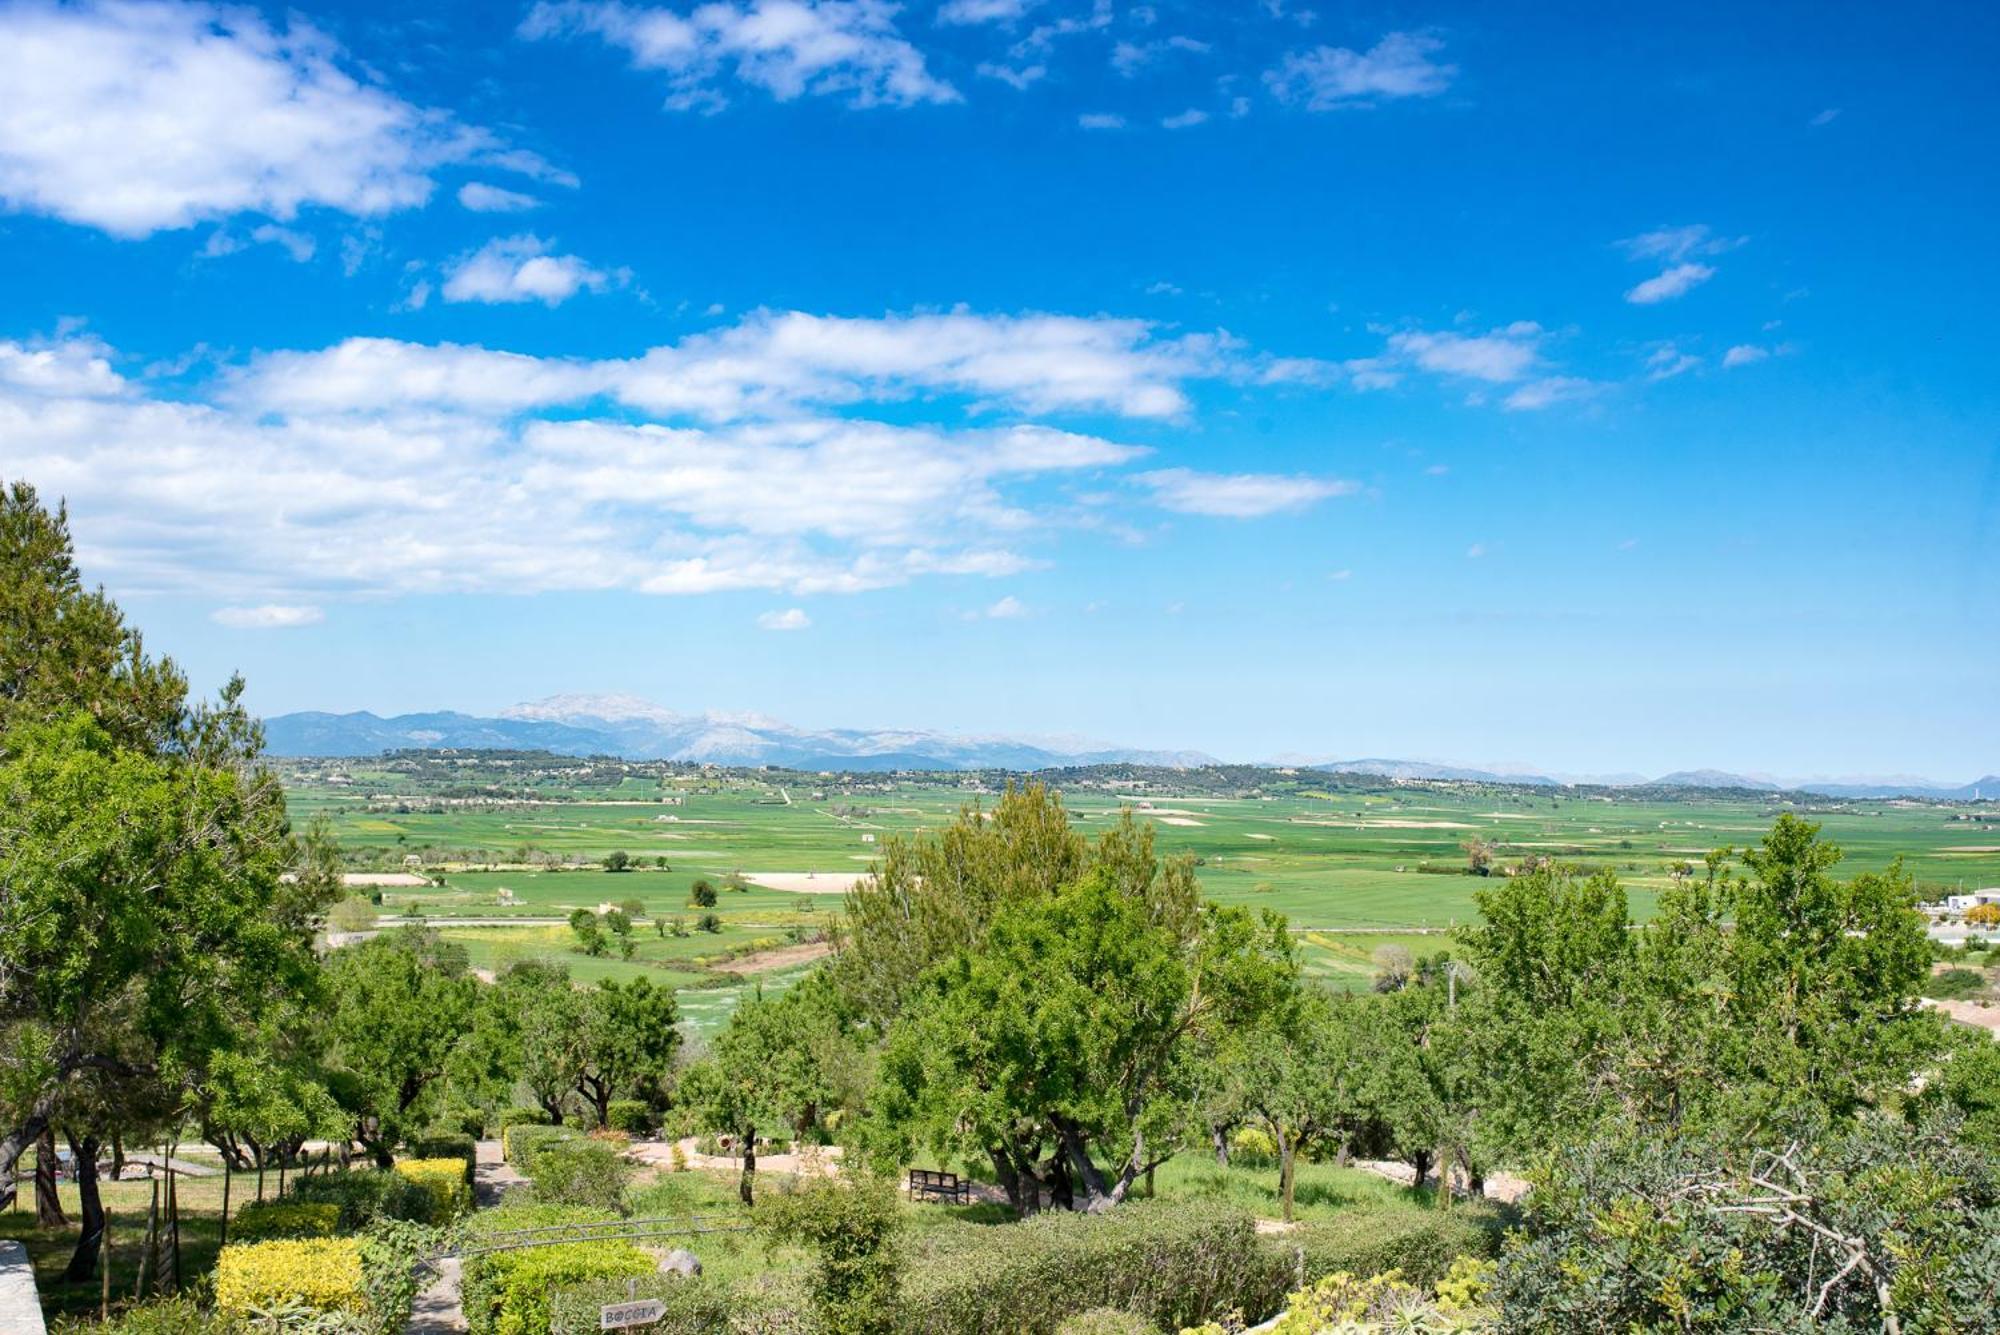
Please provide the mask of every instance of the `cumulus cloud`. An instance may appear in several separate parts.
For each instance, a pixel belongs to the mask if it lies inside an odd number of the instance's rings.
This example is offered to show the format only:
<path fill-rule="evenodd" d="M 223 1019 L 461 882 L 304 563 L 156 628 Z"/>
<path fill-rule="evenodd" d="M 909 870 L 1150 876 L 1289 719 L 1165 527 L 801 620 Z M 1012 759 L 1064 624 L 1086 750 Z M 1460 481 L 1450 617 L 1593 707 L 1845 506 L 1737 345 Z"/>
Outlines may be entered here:
<path fill-rule="evenodd" d="M 1028 608 L 1014 595 L 1005 595 L 985 608 L 982 615 L 988 619 L 1017 619 L 1027 615 Z"/>
<path fill-rule="evenodd" d="M 1587 379 L 1565 376 L 1549 376 L 1530 381 L 1511 392 L 1501 402 L 1506 411 L 1537 411 L 1559 403 L 1572 401 L 1589 396 L 1599 387 Z"/>
<path fill-rule="evenodd" d="M 757 616 L 757 625 L 762 629 L 769 631 L 798 631 L 811 627 L 811 619 L 801 608 L 793 607 L 788 609 L 768 611 Z"/>
<path fill-rule="evenodd" d="M 440 111 L 418 107 L 350 71 L 337 43 L 299 19 L 278 31 L 249 9 L 206 4 L 88 1 L 76 5 L 18 4 L 0 9 L 0 201 L 13 210 L 45 214 L 130 239 L 248 212 L 285 222 L 314 206 L 368 218 L 419 206 L 430 197 L 439 167 L 474 163 L 574 183 L 546 163 Z"/>
<path fill-rule="evenodd" d="M 630 589 L 662 594 L 765 589 L 798 595 L 857 592 L 935 576 L 1005 578 L 1045 563 L 1033 548 L 1067 520 L 1054 500 L 1065 480 L 1124 469 L 1148 450 L 1012 414 L 1076 409 L 1141 418 L 1178 416 L 1195 377 L 1254 384 L 1258 359 L 1217 334 L 1163 338 L 1147 323 L 1051 316 L 982 316 L 959 312 L 868 320 L 768 313 L 626 359 L 582 360 L 372 338 L 258 355 L 197 386 L 122 373 L 116 351 L 75 330 L 41 341 L 0 341 L 0 459 L 52 495 L 68 498 L 92 566 L 127 591 L 200 591 L 237 609 L 304 607 L 355 594 Z M 1154 502 L 1175 510 L 1246 517 L 1299 507 L 1349 484 L 1164 470 L 1140 484 Z M 930 414 L 934 424 L 869 420 L 867 404 L 892 405 L 899 420 Z"/>
<path fill-rule="evenodd" d="M 1634 304 L 1655 304 L 1680 297 L 1711 278 L 1716 271 L 1710 266 L 1693 262 L 1687 262 L 1674 265 L 1653 278 L 1641 282 L 1625 292 L 1625 301 Z"/>
<path fill-rule="evenodd" d="M 1189 128 L 1203 124 L 1210 118 L 1208 113 L 1199 109 L 1191 108 L 1180 113 L 1163 118 L 1160 123 L 1164 129 L 1175 130 Z"/>
<path fill-rule="evenodd" d="M 948 25 L 971 25 L 996 22 L 1007 22 L 1023 17 L 1035 0 L 948 0 L 938 9 L 937 22 Z"/>
<path fill-rule="evenodd" d="M 1683 351 L 1676 344 L 1669 342 L 1655 347 L 1646 358 L 1647 379 L 1654 381 L 1669 379 L 1694 369 L 1701 364 L 1701 357 Z"/>
<path fill-rule="evenodd" d="M 976 68 L 976 72 L 982 77 L 992 78 L 1009 85 L 1019 91 L 1025 91 L 1035 83 L 1047 76 L 1046 65 L 1036 64 L 1018 68 L 991 62 L 982 62 Z"/>
<path fill-rule="evenodd" d="M 1730 347 L 1725 353 L 1722 364 L 1727 370 L 1754 364 L 1767 359 L 1772 355 L 1770 350 L 1761 346 L 1744 344 Z"/>
<path fill-rule="evenodd" d="M 550 254 L 550 244 L 530 233 L 493 240 L 448 265 L 441 293 L 446 301 L 498 304 L 538 301 L 554 307 L 583 290 L 601 292 L 627 276 L 605 273 L 574 255 Z"/>
<path fill-rule="evenodd" d="M 1308 51 L 1287 53 L 1277 67 L 1264 73 L 1264 83 L 1279 100 L 1302 103 L 1311 111 L 1370 106 L 1386 100 L 1435 96 L 1447 90 L 1458 68 L 1432 59 L 1444 46 L 1440 40 L 1424 33 L 1390 32 L 1365 53 L 1342 47 L 1322 46 Z"/>
<path fill-rule="evenodd" d="M 1383 357 L 1348 364 L 1356 374 L 1358 387 L 1371 388 L 1393 382 L 1399 366 L 1412 366 L 1425 372 L 1502 384 L 1521 379 L 1542 363 L 1539 347 L 1544 331 L 1535 323 L 1522 320 L 1483 334 L 1415 330 L 1391 334 Z"/>
<path fill-rule="evenodd" d="M 530 11 L 519 30 L 526 39 L 591 36 L 624 51 L 635 69 L 664 71 L 669 81 L 668 109 L 716 111 L 728 105 L 727 80 L 763 89 L 782 102 L 805 96 L 837 96 L 856 107 L 907 106 L 962 101 L 957 89 L 928 73 L 923 55 L 895 27 L 896 6 L 880 0 L 715 0 L 684 14 L 671 9 L 624 4 L 617 0 L 545 0 Z"/>
<path fill-rule="evenodd" d="M 459 189 L 456 197 L 461 206 L 472 212 L 491 213 L 521 212 L 539 207 L 541 201 L 532 195 L 506 189 L 482 182 L 468 182 Z"/>
<path fill-rule="evenodd" d="M 1150 489 L 1156 505 L 1180 513 L 1232 518 L 1252 518 L 1306 509 L 1326 499 L 1353 494 L 1359 485 L 1349 481 L 1300 475 L 1251 474 L 1213 474 L 1182 468 L 1172 468 L 1139 473 L 1134 480 Z"/>
<path fill-rule="evenodd" d="M 319 623 L 324 619 L 322 610 L 318 606 L 304 605 L 265 604 L 250 606 L 228 606 L 217 609 L 211 615 L 211 620 L 226 627 L 237 629 L 280 629 L 300 627 Z"/>

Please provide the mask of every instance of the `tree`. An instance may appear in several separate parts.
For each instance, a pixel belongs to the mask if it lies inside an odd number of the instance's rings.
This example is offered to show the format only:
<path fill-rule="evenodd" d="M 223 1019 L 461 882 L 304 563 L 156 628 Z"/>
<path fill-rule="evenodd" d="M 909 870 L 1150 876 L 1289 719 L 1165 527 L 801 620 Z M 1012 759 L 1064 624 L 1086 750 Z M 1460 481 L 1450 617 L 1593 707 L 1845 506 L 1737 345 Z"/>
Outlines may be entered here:
<path fill-rule="evenodd" d="M 633 924 L 631 919 L 623 910 L 614 908 L 603 915 L 602 922 L 612 938 L 616 940 L 621 958 L 630 960 L 636 951 L 636 944 L 633 938 Z"/>
<path fill-rule="evenodd" d="M 569 1096 L 577 1089 L 584 1064 L 585 996 L 573 987 L 565 967 L 523 960 L 498 977 L 495 1022 L 501 1028 L 513 1062 L 511 1070 L 554 1124 L 563 1124 Z"/>
<path fill-rule="evenodd" d="M 693 883 L 690 893 L 690 902 L 695 908 L 714 908 L 718 902 L 718 897 L 714 886 L 705 879 L 698 879 Z"/>
<path fill-rule="evenodd" d="M 1366 1024 L 1369 1010 L 1380 1010 L 1384 1003 L 1334 997 L 1316 988 L 1304 988 L 1292 1003 L 1251 1027 L 1236 1057 L 1246 1104 L 1272 1137 L 1279 1157 L 1279 1194 L 1283 1220 L 1293 1220 L 1295 1169 L 1299 1152 L 1316 1142 L 1344 1138 L 1368 1116 L 1373 1070 L 1388 1037 L 1380 1027 Z"/>
<path fill-rule="evenodd" d="M 1252 1021 L 1285 999 L 1296 980 L 1296 963 L 1280 917 L 1202 904 L 1188 862 L 1161 863 L 1154 852 L 1151 832 L 1127 818 L 1092 847 L 1075 880 L 1037 892 L 1031 879 L 1014 883 L 1020 892 L 1000 899 L 979 940 L 923 971 L 903 999 L 885 1051 L 877 1109 L 888 1128 L 908 1141 L 991 1158 L 1018 1209 L 1027 1209 L 1045 1185 L 1056 1200 L 1098 1210 L 1124 1200 L 1138 1178 L 1174 1152 L 1194 1085 L 1188 1062 L 1211 1035 Z M 1055 1153 L 1046 1168 L 1038 1162 L 1044 1143 Z M 1048 846 L 1066 854 L 1073 845 L 1059 838 Z"/>
<path fill-rule="evenodd" d="M 325 1023 L 326 1056 L 336 1097 L 352 1118 L 354 1134 L 384 1168 L 391 1162 L 393 1147 L 407 1134 L 426 1125 L 437 1101 L 431 1096 L 442 1081 L 457 1047 L 473 1029 L 480 984 L 471 974 L 464 949 L 425 928 L 403 928 L 333 953 L 325 966 L 329 1009 Z"/>
<path fill-rule="evenodd" d="M 678 1011 L 671 989 L 654 987 L 647 979 L 637 978 L 622 986 L 609 979 L 601 980 L 597 988 L 582 994 L 582 1029 L 575 1087 L 594 1110 L 598 1126 L 608 1124 L 610 1102 L 621 1097 L 634 1097 L 661 1104 L 681 1040 Z"/>
<path fill-rule="evenodd" d="M 1964 920 L 1968 926 L 1987 927 L 2000 927 L 2000 903 L 1985 902 L 1976 904 L 1965 911 Z"/>
<path fill-rule="evenodd" d="M 578 943 L 578 948 L 588 955 L 594 957 L 602 955 L 606 952 L 604 933 L 599 917 L 594 911 L 586 908 L 577 908 L 569 915 L 568 923 Z"/>
<path fill-rule="evenodd" d="M 630 854 L 622 850 L 615 850 L 606 854 L 601 862 L 605 872 L 622 873 L 632 870 L 633 863 Z"/>

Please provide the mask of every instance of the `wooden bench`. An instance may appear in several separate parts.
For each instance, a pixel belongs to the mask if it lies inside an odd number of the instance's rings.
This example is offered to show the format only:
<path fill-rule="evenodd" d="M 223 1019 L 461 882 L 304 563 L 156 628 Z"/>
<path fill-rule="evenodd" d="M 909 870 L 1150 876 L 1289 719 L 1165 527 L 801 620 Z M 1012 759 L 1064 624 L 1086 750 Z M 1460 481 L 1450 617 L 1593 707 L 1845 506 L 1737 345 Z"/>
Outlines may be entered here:
<path fill-rule="evenodd" d="M 970 1184 L 954 1173 L 930 1170 L 913 1169 L 909 1171 L 908 1194 L 912 1200 L 928 1200 L 946 1203 L 971 1204 Z"/>

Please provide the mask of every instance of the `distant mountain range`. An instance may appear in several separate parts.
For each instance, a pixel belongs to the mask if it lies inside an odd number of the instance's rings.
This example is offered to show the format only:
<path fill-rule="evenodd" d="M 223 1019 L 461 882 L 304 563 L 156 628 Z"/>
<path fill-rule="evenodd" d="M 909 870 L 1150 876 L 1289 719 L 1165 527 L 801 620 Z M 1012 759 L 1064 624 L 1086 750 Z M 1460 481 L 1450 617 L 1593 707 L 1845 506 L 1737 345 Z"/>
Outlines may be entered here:
<path fill-rule="evenodd" d="M 763 715 L 711 712 L 684 715 L 637 697 L 618 695 L 563 695 L 512 707 L 495 718 L 440 712 L 381 717 L 371 713 L 294 712 L 265 719 L 268 750 L 280 756 L 362 757 L 400 749 L 516 749 L 743 766 L 771 765 L 806 770 L 1030 770 L 1098 764 L 1127 764 L 1190 768 L 1224 763 L 1202 752 L 1123 748 L 1073 737 L 962 736 L 913 730 L 805 730 Z M 1269 764 L 1398 779 L 1434 779 L 1553 787 L 1574 784 L 1809 792 L 1838 797 L 1875 798 L 1905 796 L 1954 800 L 2000 797 L 2000 775 L 1955 786 L 1908 775 L 1789 780 L 1704 769 L 1679 771 L 1651 779 L 1636 773 L 1565 775 L 1382 758 L 1339 759 L 1284 757 Z"/>
<path fill-rule="evenodd" d="M 1157 751 L 1106 746 L 1074 738 L 969 737 L 910 730 L 805 730 L 762 715 L 723 713 L 680 714 L 636 697 L 564 695 L 513 707 L 495 718 L 449 712 L 380 716 L 365 712 L 342 714 L 311 712 L 275 716 L 265 721 L 268 750 L 277 755 L 357 757 L 405 748 L 536 749 L 567 755 L 605 755 L 739 766 L 770 765 L 809 770 L 996 769 L 1032 770 L 1065 766 L 1120 763 L 1189 768 L 1220 763 L 1213 757 L 1193 751 Z"/>

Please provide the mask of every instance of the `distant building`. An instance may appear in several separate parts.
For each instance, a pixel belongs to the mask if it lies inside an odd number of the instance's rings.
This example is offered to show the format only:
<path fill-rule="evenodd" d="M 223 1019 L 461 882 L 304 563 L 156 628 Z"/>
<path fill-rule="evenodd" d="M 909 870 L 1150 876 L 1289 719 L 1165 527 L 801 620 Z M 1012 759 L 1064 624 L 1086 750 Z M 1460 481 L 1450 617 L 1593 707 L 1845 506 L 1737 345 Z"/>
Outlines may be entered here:
<path fill-rule="evenodd" d="M 1990 887 L 1962 894 L 1950 895 L 1946 897 L 1945 906 L 1947 910 L 1961 912 L 1983 904 L 2000 904 L 2000 887 Z"/>

